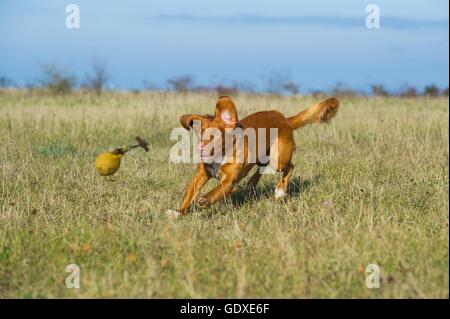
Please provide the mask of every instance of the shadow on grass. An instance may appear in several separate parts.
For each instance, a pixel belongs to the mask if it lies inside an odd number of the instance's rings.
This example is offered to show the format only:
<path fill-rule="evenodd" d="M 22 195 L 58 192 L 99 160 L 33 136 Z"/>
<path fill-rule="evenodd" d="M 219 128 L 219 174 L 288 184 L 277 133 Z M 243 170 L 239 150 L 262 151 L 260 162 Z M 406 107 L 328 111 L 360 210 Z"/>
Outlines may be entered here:
<path fill-rule="evenodd" d="M 238 208 L 246 203 L 255 201 L 266 198 L 274 198 L 275 185 L 259 185 L 254 189 L 246 188 L 238 190 L 235 194 L 232 195 L 231 200 L 234 207 Z M 313 184 L 317 183 L 320 177 L 316 176 L 311 179 L 301 179 L 300 177 L 296 177 L 291 180 L 288 187 L 287 197 L 293 197 L 298 195 L 303 192 L 307 189 Z"/>
<path fill-rule="evenodd" d="M 238 191 L 232 195 L 230 199 L 226 199 L 226 204 L 222 201 L 217 203 L 209 208 L 207 213 L 204 216 L 208 218 L 216 217 L 219 215 L 225 215 L 229 213 L 229 209 L 223 209 L 223 206 L 220 206 L 220 203 L 230 208 L 237 209 L 246 204 L 252 202 L 256 202 L 262 199 L 271 198 L 275 203 L 274 193 L 276 184 L 268 184 L 261 185 L 261 183 L 254 189 L 252 189 L 243 184 L 244 186 L 239 187 Z M 289 184 L 286 199 L 297 196 L 301 193 L 305 191 L 311 186 L 319 181 L 320 177 L 321 176 L 317 175 L 309 179 L 302 179 L 298 176 L 292 179 Z M 202 212 L 202 210 L 198 210 L 198 212 Z"/>

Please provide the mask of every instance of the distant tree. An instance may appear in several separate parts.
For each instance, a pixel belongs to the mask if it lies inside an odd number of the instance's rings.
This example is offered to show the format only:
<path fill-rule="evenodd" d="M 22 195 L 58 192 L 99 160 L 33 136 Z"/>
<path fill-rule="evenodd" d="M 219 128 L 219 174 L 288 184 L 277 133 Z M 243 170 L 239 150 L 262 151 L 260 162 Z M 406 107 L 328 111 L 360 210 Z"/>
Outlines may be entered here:
<path fill-rule="evenodd" d="M 449 94 L 449 87 L 447 87 L 447 88 L 442 90 L 441 95 L 442 96 L 447 96 L 448 98 Z"/>
<path fill-rule="evenodd" d="M 154 91 L 158 89 L 157 85 L 156 85 L 151 81 L 147 80 L 143 80 L 142 82 L 144 89 L 144 90 L 149 91 Z"/>
<path fill-rule="evenodd" d="M 35 91 L 36 89 L 36 84 L 28 82 L 25 85 L 25 87 L 28 93 L 31 93 Z"/>
<path fill-rule="evenodd" d="M 424 95 L 427 96 L 431 97 L 435 97 L 439 96 L 440 90 L 435 84 L 430 84 L 432 85 L 427 85 L 424 90 Z"/>
<path fill-rule="evenodd" d="M 362 94 L 353 89 L 347 87 L 341 82 L 337 82 L 333 89 L 332 87 L 331 93 L 334 95 L 342 97 L 353 97 Z"/>
<path fill-rule="evenodd" d="M 407 87 L 400 92 L 400 97 L 407 98 L 413 98 L 418 96 L 417 89 L 414 87 L 410 87 L 412 86 L 408 87 Z"/>
<path fill-rule="evenodd" d="M 13 82 L 9 77 L 5 76 L 0 76 L 0 88 L 5 88 L 13 86 L 14 83 Z"/>
<path fill-rule="evenodd" d="M 56 94 L 67 94 L 72 92 L 75 86 L 76 82 L 76 77 L 68 71 L 67 67 L 58 66 L 54 64 L 43 64 L 40 65 L 42 73 L 42 79 L 39 81 L 42 86 L 48 89 L 51 93 Z"/>
<path fill-rule="evenodd" d="M 180 76 L 175 78 L 169 79 L 167 81 L 174 91 L 179 92 L 186 92 L 192 89 L 193 89 L 194 83 L 193 77 L 189 75 L 183 75 L 185 76 Z"/>
<path fill-rule="evenodd" d="M 235 82 L 231 85 L 236 88 L 237 92 L 241 92 L 252 93 L 252 94 L 256 92 L 255 86 L 252 82 L 246 81 L 240 82 Z"/>
<path fill-rule="evenodd" d="M 270 72 L 266 75 L 261 77 L 265 83 L 265 88 L 264 88 L 266 92 L 271 94 L 280 95 L 284 93 L 294 94 L 298 94 L 299 90 L 298 86 L 292 79 L 291 75 L 289 71 L 285 69 L 275 70 Z"/>
<path fill-rule="evenodd" d="M 388 91 L 385 89 L 383 85 L 379 84 L 372 84 L 371 86 L 371 90 L 373 95 L 378 96 L 386 97 L 390 95 Z"/>
<path fill-rule="evenodd" d="M 296 83 L 292 82 L 287 82 L 282 85 L 283 89 L 288 92 L 292 95 L 295 95 L 299 93 L 299 87 Z"/>
<path fill-rule="evenodd" d="M 310 91 L 311 96 L 315 97 L 316 98 L 321 98 L 327 95 L 324 91 L 317 89 Z"/>
<path fill-rule="evenodd" d="M 208 86 L 204 85 L 195 85 L 197 86 L 192 86 L 187 90 L 194 92 L 204 93 L 214 91 L 214 89 Z"/>
<path fill-rule="evenodd" d="M 109 78 L 107 71 L 106 63 L 101 61 L 94 61 L 92 64 L 92 69 L 90 73 L 85 73 L 85 80 L 83 86 L 84 88 L 94 92 L 100 95 L 106 88 Z"/>
<path fill-rule="evenodd" d="M 214 87 L 216 94 L 220 96 L 225 95 L 229 96 L 234 95 L 239 91 L 237 87 L 234 85 L 225 85 L 219 84 Z"/>

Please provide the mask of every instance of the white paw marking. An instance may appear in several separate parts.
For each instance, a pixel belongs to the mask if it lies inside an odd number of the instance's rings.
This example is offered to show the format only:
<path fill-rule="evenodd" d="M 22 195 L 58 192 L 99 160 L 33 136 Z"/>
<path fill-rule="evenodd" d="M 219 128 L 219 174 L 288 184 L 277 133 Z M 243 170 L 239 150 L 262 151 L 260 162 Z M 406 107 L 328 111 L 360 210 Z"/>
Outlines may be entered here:
<path fill-rule="evenodd" d="M 169 218 L 176 219 L 181 215 L 181 213 L 177 211 L 170 209 L 169 208 L 166 212 L 166 214 Z"/>
<path fill-rule="evenodd" d="M 283 190 L 279 188 L 276 188 L 275 191 L 275 198 L 282 198 L 286 196 L 286 192 Z"/>

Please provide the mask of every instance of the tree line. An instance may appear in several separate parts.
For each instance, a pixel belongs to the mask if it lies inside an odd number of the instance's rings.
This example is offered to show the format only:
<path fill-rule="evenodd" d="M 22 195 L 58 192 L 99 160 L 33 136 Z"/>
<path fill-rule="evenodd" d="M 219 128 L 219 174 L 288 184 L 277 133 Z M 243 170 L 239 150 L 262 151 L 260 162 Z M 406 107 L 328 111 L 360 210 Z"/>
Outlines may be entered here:
<path fill-rule="evenodd" d="M 300 85 L 293 81 L 289 71 L 284 70 L 272 71 L 265 75 L 261 76 L 261 87 L 256 87 L 252 82 L 232 82 L 222 81 L 218 83 L 207 85 L 199 85 L 195 83 L 193 76 L 183 75 L 168 79 L 166 88 L 162 88 L 147 80 L 142 80 L 142 88 L 132 90 L 133 92 L 148 91 L 171 91 L 183 93 L 192 92 L 214 92 L 220 95 L 232 95 L 241 92 L 257 94 L 262 93 L 274 95 L 296 95 L 302 93 L 314 95 L 322 95 L 331 94 L 341 96 L 372 96 L 383 97 L 396 96 L 406 98 L 411 98 L 421 96 L 433 97 L 448 96 L 449 88 L 441 88 L 434 84 L 430 84 L 420 90 L 413 86 L 406 86 L 402 89 L 396 91 L 388 90 L 381 84 L 371 84 L 369 91 L 364 92 L 347 87 L 339 82 L 329 90 L 310 90 L 306 92 L 302 92 Z M 106 63 L 99 61 L 94 61 L 89 72 L 86 72 L 80 81 L 68 68 L 54 64 L 40 64 L 41 75 L 38 80 L 25 86 L 29 90 L 40 90 L 59 95 L 69 94 L 75 91 L 84 91 L 99 94 L 109 89 L 110 78 Z M 0 89 L 16 87 L 13 80 L 5 76 L 0 76 Z"/>

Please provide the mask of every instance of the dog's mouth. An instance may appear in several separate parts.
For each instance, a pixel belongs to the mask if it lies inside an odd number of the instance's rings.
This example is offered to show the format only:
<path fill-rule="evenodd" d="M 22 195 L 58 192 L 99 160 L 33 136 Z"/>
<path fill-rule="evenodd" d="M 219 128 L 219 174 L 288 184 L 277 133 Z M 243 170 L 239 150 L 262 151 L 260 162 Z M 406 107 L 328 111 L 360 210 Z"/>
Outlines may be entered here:
<path fill-rule="evenodd" d="M 200 143 L 199 145 L 198 143 L 197 149 L 201 162 L 206 163 L 213 163 L 215 157 L 211 149 L 207 149 L 207 144 Z"/>

